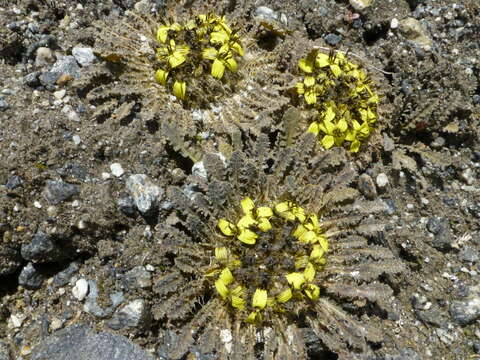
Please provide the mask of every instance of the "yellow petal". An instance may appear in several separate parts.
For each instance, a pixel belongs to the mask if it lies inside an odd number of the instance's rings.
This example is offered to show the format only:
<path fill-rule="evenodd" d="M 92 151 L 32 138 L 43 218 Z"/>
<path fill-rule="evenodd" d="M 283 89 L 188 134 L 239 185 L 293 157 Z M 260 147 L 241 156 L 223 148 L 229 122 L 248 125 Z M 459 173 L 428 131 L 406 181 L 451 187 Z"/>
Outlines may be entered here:
<path fill-rule="evenodd" d="M 300 59 L 298 65 L 300 69 L 306 73 L 312 73 L 313 71 L 313 63 L 307 59 Z"/>
<path fill-rule="evenodd" d="M 224 44 L 225 42 L 229 40 L 229 38 L 228 34 L 222 31 L 216 31 L 210 33 L 210 42 L 215 44 L 216 43 Z"/>
<path fill-rule="evenodd" d="M 318 53 L 315 60 L 315 65 L 318 67 L 325 67 L 329 65 L 330 65 L 329 56 L 328 54 L 320 53 Z"/>
<path fill-rule="evenodd" d="M 171 55 L 168 57 L 168 61 L 171 67 L 171 68 L 175 68 L 179 66 L 186 61 L 186 57 L 179 52 L 176 51 Z"/>
<path fill-rule="evenodd" d="M 307 232 L 307 230 L 303 225 L 299 224 L 293 234 L 292 233 L 293 237 L 294 237 L 298 239 L 302 236 Z"/>
<path fill-rule="evenodd" d="M 235 232 L 236 228 L 234 224 L 231 223 L 224 219 L 220 219 L 217 225 L 223 234 L 227 236 L 233 236 Z"/>
<path fill-rule="evenodd" d="M 334 75 L 336 77 L 338 77 L 341 73 L 342 75 L 342 71 L 338 65 L 334 64 L 332 65 L 330 65 L 330 69 Z"/>
<path fill-rule="evenodd" d="M 306 231 L 306 232 L 302 234 L 299 238 L 299 241 L 303 242 L 308 244 L 317 242 L 317 236 L 314 231 Z"/>
<path fill-rule="evenodd" d="M 292 297 L 292 292 L 290 288 L 288 288 L 277 295 L 277 301 L 281 303 L 285 303 L 289 301 Z"/>
<path fill-rule="evenodd" d="M 272 226 L 270 222 L 267 218 L 261 218 L 259 221 L 258 225 L 257 225 L 260 230 L 264 232 L 268 231 L 272 229 Z"/>
<path fill-rule="evenodd" d="M 310 222 L 313 226 L 313 230 L 318 230 L 320 227 L 317 215 L 315 214 L 310 214 L 309 217 L 309 224 Z"/>
<path fill-rule="evenodd" d="M 305 281 L 304 277 L 302 273 L 294 272 L 286 275 L 285 274 L 288 283 L 295 289 L 300 289 L 302 285 Z"/>
<path fill-rule="evenodd" d="M 215 257 L 217 260 L 218 261 L 223 262 L 227 261 L 228 257 L 228 250 L 225 248 L 227 247 L 216 247 L 215 250 Z"/>
<path fill-rule="evenodd" d="M 275 211 L 278 213 L 282 213 L 290 210 L 290 207 L 289 202 L 285 201 L 280 203 L 275 206 Z"/>
<path fill-rule="evenodd" d="M 250 214 L 253 209 L 254 209 L 255 205 L 252 199 L 248 197 L 245 197 L 241 202 L 241 206 L 244 213 L 245 214 Z"/>
<path fill-rule="evenodd" d="M 328 149 L 332 147 L 335 143 L 334 137 L 330 135 L 326 135 L 326 137 L 325 135 L 321 141 L 322 145 L 325 149 Z"/>
<path fill-rule="evenodd" d="M 267 290 L 260 289 L 256 289 L 252 299 L 252 306 L 260 309 L 264 309 L 267 303 L 268 293 L 267 295 Z"/>
<path fill-rule="evenodd" d="M 244 50 L 242 46 L 239 42 L 234 42 L 232 43 L 231 44 L 231 49 L 236 52 L 239 56 L 244 56 Z"/>
<path fill-rule="evenodd" d="M 248 229 L 243 229 L 238 236 L 238 239 L 242 242 L 246 244 L 251 245 L 255 244 L 256 240 L 257 237 L 258 239 L 258 235 L 252 231 Z"/>
<path fill-rule="evenodd" d="M 221 272 L 219 278 L 227 286 L 233 282 L 234 280 L 233 276 L 231 272 L 228 268 L 224 268 Z"/>
<path fill-rule="evenodd" d="M 319 296 L 320 292 L 320 290 L 318 286 L 314 284 L 307 284 L 305 287 L 305 294 L 312 300 L 317 300 Z"/>
<path fill-rule="evenodd" d="M 310 259 L 315 262 L 323 257 L 323 256 L 325 252 L 322 247 L 321 245 L 314 245 L 312 251 L 310 255 Z"/>
<path fill-rule="evenodd" d="M 164 43 L 166 42 L 168 34 L 168 28 L 164 27 L 160 27 L 157 31 L 156 37 L 158 42 Z"/>
<path fill-rule="evenodd" d="M 258 312 L 256 311 L 250 313 L 246 320 L 249 323 L 255 323 L 255 322 L 259 316 Z"/>
<path fill-rule="evenodd" d="M 328 242 L 326 238 L 323 236 L 318 237 L 319 243 L 325 252 L 327 252 L 329 248 Z"/>
<path fill-rule="evenodd" d="M 228 289 L 224 283 L 221 279 L 217 279 L 215 283 L 215 287 L 220 296 L 225 300 L 227 298 L 228 294 Z"/>
<path fill-rule="evenodd" d="M 335 117 L 336 116 L 334 111 L 332 107 L 330 105 L 329 108 L 328 106 L 323 114 L 323 118 L 324 122 L 326 122 L 330 123 Z"/>
<path fill-rule="evenodd" d="M 342 118 L 338 121 L 337 126 L 337 127 L 341 132 L 345 132 L 348 128 L 348 125 L 344 118 Z"/>
<path fill-rule="evenodd" d="M 292 213 L 297 219 L 299 221 L 302 223 L 304 222 L 306 217 L 304 211 L 305 210 L 301 207 L 296 206 L 292 208 Z"/>
<path fill-rule="evenodd" d="M 303 82 L 298 82 L 300 83 L 296 83 L 297 94 L 298 93 L 300 95 L 304 94 L 305 90 L 305 87 Z"/>
<path fill-rule="evenodd" d="M 361 143 L 359 142 L 361 141 L 355 140 L 353 141 L 352 142 L 350 146 L 350 152 L 355 153 L 359 151 Z"/>
<path fill-rule="evenodd" d="M 257 210 L 257 216 L 260 217 L 269 217 L 273 216 L 273 210 L 269 207 L 258 207 Z"/>
<path fill-rule="evenodd" d="M 251 226 L 256 224 L 258 222 L 251 216 L 253 215 L 246 215 L 242 217 L 237 224 L 237 227 L 240 229 L 245 229 L 250 227 Z"/>
<path fill-rule="evenodd" d="M 238 296 L 232 295 L 231 299 L 231 303 L 233 307 L 241 310 L 244 309 L 245 305 L 245 300 L 242 298 Z"/>
<path fill-rule="evenodd" d="M 173 86 L 173 94 L 178 98 L 182 100 L 186 99 L 185 98 L 186 90 L 186 83 L 183 81 L 175 81 L 174 85 Z"/>
<path fill-rule="evenodd" d="M 307 103 L 307 104 L 311 105 L 316 103 L 317 99 L 317 97 L 315 91 L 311 90 L 307 90 L 309 91 L 306 91 L 304 96 Z"/>
<path fill-rule="evenodd" d="M 244 297 L 245 293 L 245 289 L 240 285 L 236 287 L 230 292 L 232 296 L 243 297 Z"/>
<path fill-rule="evenodd" d="M 300 256 L 295 259 L 295 269 L 304 269 L 307 265 L 309 261 L 309 257 L 307 256 Z"/>
<path fill-rule="evenodd" d="M 168 71 L 166 71 L 162 69 L 158 69 L 155 74 L 155 80 L 159 83 L 164 86 L 166 85 L 168 75 Z"/>
<path fill-rule="evenodd" d="M 232 56 L 225 61 L 225 65 L 230 71 L 235 72 L 237 71 L 237 68 L 238 66 L 236 61 Z"/>
<path fill-rule="evenodd" d="M 307 131 L 308 132 L 312 133 L 316 135 L 318 135 L 319 131 L 319 124 L 316 122 L 312 122 L 309 127 Z"/>
<path fill-rule="evenodd" d="M 311 282 L 314 280 L 315 276 L 315 269 L 313 264 L 309 262 L 306 267 L 303 274 L 304 277 L 307 282 Z"/>
<path fill-rule="evenodd" d="M 312 76 L 306 76 L 304 80 L 304 83 L 306 87 L 313 87 L 311 86 L 315 85 L 315 78 Z"/>
<path fill-rule="evenodd" d="M 207 48 L 202 51 L 202 57 L 205 59 L 212 60 L 216 58 L 218 52 L 217 51 L 215 48 L 209 47 L 211 48 Z"/>

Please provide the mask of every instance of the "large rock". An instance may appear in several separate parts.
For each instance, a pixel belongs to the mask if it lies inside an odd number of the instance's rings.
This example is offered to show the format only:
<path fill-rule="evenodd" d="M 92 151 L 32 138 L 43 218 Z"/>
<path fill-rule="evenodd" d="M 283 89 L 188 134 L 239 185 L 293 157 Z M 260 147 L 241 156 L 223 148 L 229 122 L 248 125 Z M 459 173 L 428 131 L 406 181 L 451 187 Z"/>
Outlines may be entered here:
<path fill-rule="evenodd" d="M 46 359 L 59 360 L 154 360 L 152 357 L 138 346 L 122 336 L 104 332 L 97 332 L 85 325 L 75 325 L 53 334 L 33 349 L 30 360 L 42 360 Z"/>

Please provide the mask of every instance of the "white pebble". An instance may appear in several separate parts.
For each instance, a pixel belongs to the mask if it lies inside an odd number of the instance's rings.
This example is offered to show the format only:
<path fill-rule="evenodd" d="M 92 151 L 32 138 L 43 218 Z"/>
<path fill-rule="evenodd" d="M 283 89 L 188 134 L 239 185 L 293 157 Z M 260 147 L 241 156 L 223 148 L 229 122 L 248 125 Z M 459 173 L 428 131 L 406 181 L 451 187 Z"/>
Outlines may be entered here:
<path fill-rule="evenodd" d="M 38 201 L 34 201 L 33 205 L 35 205 L 33 206 L 39 209 L 43 207 L 42 206 L 40 202 Z"/>
<path fill-rule="evenodd" d="M 117 163 L 114 163 L 110 165 L 110 169 L 112 174 L 117 177 L 121 177 L 124 173 L 124 169 L 122 168 L 121 164 Z"/>
<path fill-rule="evenodd" d="M 22 324 L 26 317 L 26 316 L 22 314 L 17 314 L 19 315 L 12 314 L 9 319 L 9 326 L 12 328 L 17 328 L 21 327 Z"/>
<path fill-rule="evenodd" d="M 110 173 L 106 172 L 103 172 L 101 175 L 103 180 L 107 180 L 110 179 L 111 176 Z"/>
<path fill-rule="evenodd" d="M 61 100 L 66 94 L 66 90 L 64 89 L 60 89 L 62 90 L 55 91 L 53 94 L 53 95 L 56 99 Z"/>
<path fill-rule="evenodd" d="M 73 134 L 72 139 L 75 145 L 79 145 L 81 143 L 81 139 L 80 136 L 76 135 L 74 135 Z"/>
<path fill-rule="evenodd" d="M 152 264 L 147 264 L 145 267 L 146 270 L 150 272 L 153 272 L 155 270 L 154 266 L 150 265 Z"/>
<path fill-rule="evenodd" d="M 72 289 L 72 294 L 77 300 L 81 301 L 85 298 L 87 294 L 89 289 L 89 285 L 86 279 L 80 278 L 82 279 L 77 280 L 75 285 Z"/>
<path fill-rule="evenodd" d="M 381 188 L 385 187 L 388 183 L 389 182 L 388 179 L 387 175 L 384 173 L 380 173 L 376 178 L 376 182 L 379 187 Z"/>
<path fill-rule="evenodd" d="M 398 28 L 399 24 L 399 22 L 397 18 L 393 18 L 390 23 L 390 25 L 391 29 L 395 29 Z"/>

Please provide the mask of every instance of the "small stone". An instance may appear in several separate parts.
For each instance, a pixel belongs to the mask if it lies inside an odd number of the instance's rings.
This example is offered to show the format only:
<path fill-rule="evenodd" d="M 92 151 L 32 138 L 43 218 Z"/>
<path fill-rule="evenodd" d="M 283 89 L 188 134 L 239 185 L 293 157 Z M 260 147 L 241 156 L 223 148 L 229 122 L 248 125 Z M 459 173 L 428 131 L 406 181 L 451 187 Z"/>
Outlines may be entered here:
<path fill-rule="evenodd" d="M 126 187 L 128 191 L 132 197 L 139 211 L 143 213 L 147 213 L 151 210 L 158 205 L 158 203 L 163 195 L 163 190 L 158 186 L 153 183 L 146 175 L 142 174 L 136 174 L 130 176 L 126 181 Z"/>
<path fill-rule="evenodd" d="M 11 360 L 9 347 L 8 346 L 4 341 L 0 340 L 0 360 Z"/>
<path fill-rule="evenodd" d="M 23 314 L 13 314 L 9 317 L 8 322 L 8 324 L 10 328 L 19 328 L 22 326 L 23 322 L 26 318 L 27 317 Z"/>
<path fill-rule="evenodd" d="M 342 38 L 342 36 L 336 34 L 330 33 L 323 37 L 326 43 L 332 46 L 334 46 L 341 42 Z"/>
<path fill-rule="evenodd" d="M 470 324 L 474 322 L 480 318 L 480 297 L 474 297 L 470 299 L 463 301 L 452 301 L 449 311 L 451 316 L 454 321 L 461 325 L 466 325 Z"/>
<path fill-rule="evenodd" d="M 27 243 L 22 244 L 21 249 L 21 254 L 24 259 L 35 262 L 51 262 L 59 260 L 61 256 L 61 252 L 51 237 L 44 233 L 43 231 L 39 230 L 33 237 L 31 241 Z"/>
<path fill-rule="evenodd" d="M 389 181 L 387 176 L 385 173 L 381 173 L 377 175 L 376 180 L 377 185 L 379 188 L 383 188 L 387 185 Z"/>
<path fill-rule="evenodd" d="M 88 281 L 83 278 L 82 278 L 78 280 L 77 280 L 74 287 L 72 289 L 72 294 L 77 300 L 82 301 L 84 300 L 88 293 L 89 287 Z"/>
<path fill-rule="evenodd" d="M 44 66 L 52 63 L 55 61 L 55 57 L 53 51 L 50 49 L 46 47 L 39 47 L 36 51 L 35 65 L 38 66 Z"/>
<path fill-rule="evenodd" d="M 278 19 L 278 15 L 275 11 L 268 7 L 264 6 L 260 6 L 255 10 L 254 14 L 254 18 L 259 18 L 264 20 L 268 22 L 274 22 Z"/>
<path fill-rule="evenodd" d="M 394 29 L 398 28 L 399 24 L 399 22 L 397 18 L 392 18 L 390 24 L 390 28 L 393 29 Z"/>
<path fill-rule="evenodd" d="M 55 91 L 53 94 L 54 97 L 59 100 L 63 99 L 63 98 L 66 94 L 66 90 L 64 89 L 60 89 L 62 90 Z"/>
<path fill-rule="evenodd" d="M 24 84 L 29 86 L 31 87 L 35 87 L 39 85 L 40 84 L 39 77 L 41 73 L 42 72 L 37 71 L 28 74 L 24 76 L 23 81 Z"/>
<path fill-rule="evenodd" d="M 475 180 L 475 176 L 473 170 L 470 168 L 466 168 L 461 174 L 461 178 L 467 185 L 471 185 L 473 184 Z"/>
<path fill-rule="evenodd" d="M 34 290 L 40 288 L 42 284 L 44 279 L 43 275 L 39 273 L 32 263 L 28 263 L 22 270 L 20 274 L 18 280 L 18 284 L 26 288 Z"/>
<path fill-rule="evenodd" d="M 78 187 L 76 185 L 67 183 L 62 181 L 47 180 L 45 188 L 43 194 L 47 201 L 54 205 L 58 204 L 64 201 L 68 200 L 79 193 Z"/>
<path fill-rule="evenodd" d="M 50 327 L 49 327 L 51 331 L 55 331 L 60 329 L 63 325 L 63 322 L 59 319 L 55 317 L 55 319 L 54 317 L 50 323 Z"/>
<path fill-rule="evenodd" d="M 377 193 L 374 182 L 373 181 L 371 177 L 367 174 L 363 174 L 359 177 L 358 184 L 358 188 L 363 195 L 367 198 L 371 200 L 377 197 Z"/>
<path fill-rule="evenodd" d="M 125 172 L 120 163 L 114 163 L 110 165 L 110 169 L 112 174 L 117 177 L 121 177 L 124 173 Z"/>
<path fill-rule="evenodd" d="M 384 133 L 383 138 L 383 145 L 384 149 L 386 152 L 390 152 L 394 150 L 395 148 L 394 141 Z"/>
<path fill-rule="evenodd" d="M 8 179 L 6 184 L 5 185 L 8 190 L 13 190 L 21 186 L 23 182 L 21 178 L 19 176 L 13 175 L 15 176 L 12 176 Z"/>
<path fill-rule="evenodd" d="M 31 354 L 32 350 L 32 348 L 28 345 L 23 345 L 20 350 L 20 354 L 23 356 L 27 356 Z"/>
<path fill-rule="evenodd" d="M 53 86 L 62 75 L 68 75 L 74 78 L 78 78 L 80 75 L 80 68 L 77 63 L 73 56 L 63 56 L 57 60 L 50 70 L 41 74 L 40 77 L 40 81 L 43 85 L 48 86 Z"/>
<path fill-rule="evenodd" d="M 447 219 L 436 217 L 431 217 L 427 222 L 426 226 L 428 231 L 435 235 L 432 242 L 432 246 L 439 250 L 451 250 L 454 239 L 453 234 Z"/>
<path fill-rule="evenodd" d="M 364 10 L 372 4 L 373 0 L 349 0 L 350 4 L 355 10 L 360 11 Z"/>
<path fill-rule="evenodd" d="M 459 259 L 463 262 L 474 263 L 478 261 L 479 259 L 479 255 L 478 251 L 474 248 L 469 246 L 465 246 L 459 253 L 458 255 Z"/>
<path fill-rule="evenodd" d="M 78 146 L 81 142 L 81 139 L 79 135 L 73 135 L 72 138 L 72 142 L 73 140 L 74 144 Z"/>
<path fill-rule="evenodd" d="M 78 63 L 82 66 L 86 66 L 90 65 L 94 62 L 96 58 L 93 52 L 93 49 L 89 47 L 85 47 L 77 46 L 72 49 L 72 54 L 75 58 Z"/>
<path fill-rule="evenodd" d="M 143 299 L 138 299 L 129 303 L 115 313 L 108 325 L 111 329 L 118 330 L 127 327 L 132 328 L 145 329 L 149 324 L 151 319 L 151 315 L 148 307 Z"/>
<path fill-rule="evenodd" d="M 192 168 L 192 174 L 206 179 L 207 178 L 207 174 L 203 161 L 202 161 L 195 163 Z"/>
<path fill-rule="evenodd" d="M 128 216 L 132 216 L 135 215 L 136 210 L 136 206 L 135 202 L 131 196 L 126 195 L 122 197 L 117 200 L 117 205 L 120 210 L 121 211 Z"/>
<path fill-rule="evenodd" d="M 152 286 L 151 274 L 148 272 L 144 266 L 137 266 L 125 274 L 125 281 L 129 287 L 138 288 L 148 288 Z"/>
<path fill-rule="evenodd" d="M 432 141 L 431 145 L 432 147 L 437 149 L 442 148 L 445 144 L 445 139 L 443 137 L 439 136 L 438 136 Z"/>
<path fill-rule="evenodd" d="M 145 14 L 148 14 L 150 10 L 150 1 L 148 0 L 142 0 L 135 3 L 134 7 L 137 12 Z"/>
<path fill-rule="evenodd" d="M 427 51 L 431 49 L 432 41 L 427 34 L 426 30 L 420 22 L 414 18 L 409 17 L 404 19 L 399 22 L 400 29 L 407 39 L 411 41 L 422 49 Z"/>
<path fill-rule="evenodd" d="M 71 262 L 68 267 L 55 275 L 53 283 L 57 286 L 64 286 L 69 283 L 70 280 L 73 275 L 78 272 L 79 268 L 79 264 L 75 262 Z"/>
<path fill-rule="evenodd" d="M 9 104 L 5 101 L 3 97 L 0 96 L 0 111 L 4 111 L 8 109 L 9 108 Z"/>

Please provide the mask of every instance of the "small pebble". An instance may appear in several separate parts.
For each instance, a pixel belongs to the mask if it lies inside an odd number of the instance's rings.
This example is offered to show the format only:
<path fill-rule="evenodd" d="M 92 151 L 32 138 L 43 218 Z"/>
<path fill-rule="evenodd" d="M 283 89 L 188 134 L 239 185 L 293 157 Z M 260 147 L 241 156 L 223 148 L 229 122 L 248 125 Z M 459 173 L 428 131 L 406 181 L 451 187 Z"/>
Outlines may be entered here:
<path fill-rule="evenodd" d="M 77 280 L 75 285 L 72 289 L 72 294 L 76 299 L 80 301 L 84 300 L 88 293 L 89 289 L 89 285 L 86 279 L 80 278 L 82 279 Z"/>
<path fill-rule="evenodd" d="M 74 135 L 73 134 L 72 139 L 75 145 L 79 145 L 81 143 L 81 139 L 80 136 L 76 135 Z"/>
<path fill-rule="evenodd" d="M 390 25 L 391 29 L 395 29 L 398 28 L 399 24 L 399 22 L 397 18 L 393 18 L 390 23 Z"/>
<path fill-rule="evenodd" d="M 365 9 L 371 5 L 373 1 L 374 0 L 349 0 L 350 4 L 355 10 L 360 11 Z"/>
<path fill-rule="evenodd" d="M 376 181 L 377 185 L 381 188 L 385 187 L 388 183 L 389 182 L 388 179 L 387 175 L 385 173 L 381 173 L 377 176 Z"/>
<path fill-rule="evenodd" d="M 56 99 L 60 100 L 65 96 L 66 92 L 65 88 L 57 91 L 56 90 L 53 94 L 53 95 Z"/>
<path fill-rule="evenodd" d="M 124 173 L 124 169 L 122 168 L 121 164 L 117 163 L 114 163 L 110 165 L 110 169 L 112 174 L 117 177 L 121 177 Z"/>
<path fill-rule="evenodd" d="M 38 66 L 42 66 L 47 65 L 54 62 L 55 58 L 52 50 L 46 47 L 39 47 L 36 52 L 35 65 Z"/>

